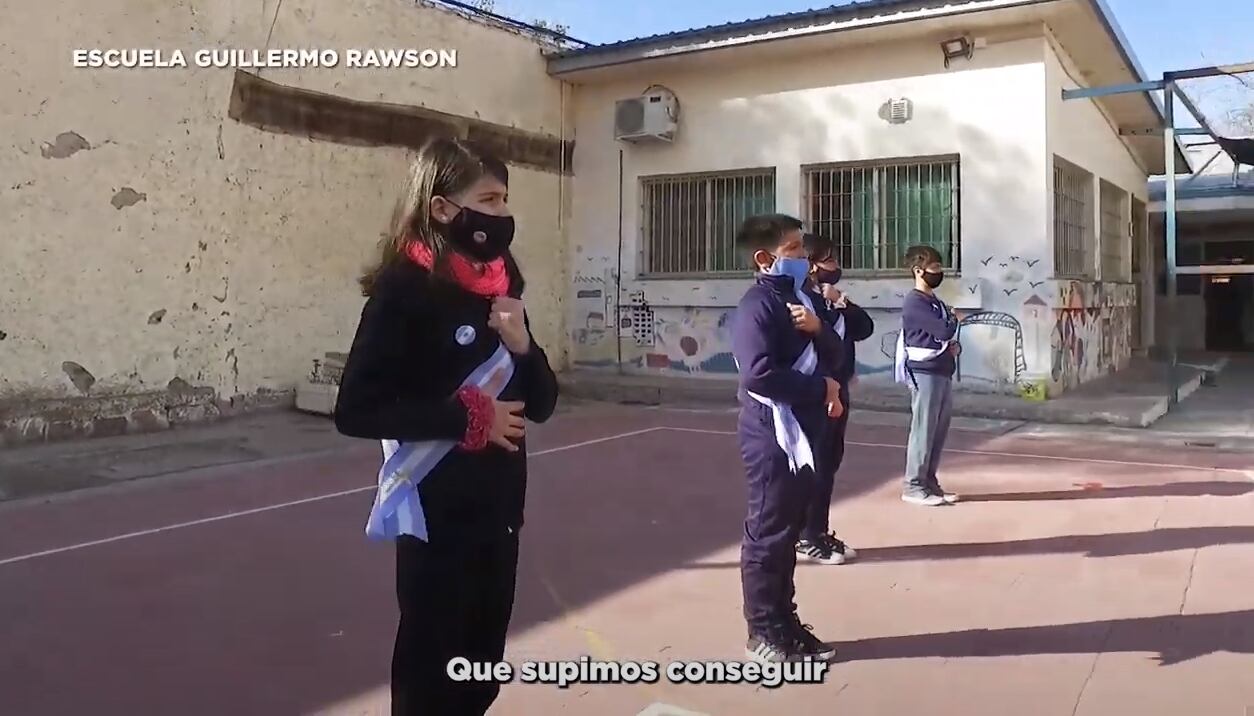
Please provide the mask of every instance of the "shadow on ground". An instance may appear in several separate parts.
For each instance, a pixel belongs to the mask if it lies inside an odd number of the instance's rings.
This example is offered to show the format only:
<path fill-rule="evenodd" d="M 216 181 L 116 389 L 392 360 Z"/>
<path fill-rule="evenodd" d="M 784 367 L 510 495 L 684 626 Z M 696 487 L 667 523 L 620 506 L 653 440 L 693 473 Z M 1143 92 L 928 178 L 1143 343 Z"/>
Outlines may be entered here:
<path fill-rule="evenodd" d="M 1254 493 L 1254 483 L 1230 481 L 1208 481 L 1204 482 L 1180 482 L 1146 485 L 1106 487 L 1099 483 L 1079 483 L 1071 490 L 975 494 L 963 494 L 963 502 L 1018 502 L 1162 497 L 1235 497 Z"/>
<path fill-rule="evenodd" d="M 24 716 L 71 713 L 287 714 L 321 712 L 386 685 L 395 619 L 392 550 L 366 541 L 360 532 L 373 495 L 364 493 L 2 566 L 0 596 L 0 692 L 18 703 Z M 720 434 L 656 432 L 531 458 L 527 519 L 512 631 L 515 635 L 738 543 L 744 516 L 744 477 L 733 437 Z M 849 646 L 847 658 L 866 659 L 1094 652 L 1108 639 L 1105 649 L 1159 651 L 1167 664 L 1220 649 L 1250 651 L 1250 612 L 870 639 Z M 1097 557 L 1254 541 L 1254 528 L 1198 528 L 967 545 L 925 545 L 865 550 L 867 561 L 961 558 L 971 556 L 1087 552 Z M 218 490 L 211 509 L 214 513 L 255 504 L 254 493 L 317 481 L 321 493 L 370 483 L 378 458 L 329 456 L 268 467 Z M 657 417 L 639 411 L 566 415 L 547 429 L 551 447 L 647 428 Z M 900 454 L 854 449 L 847 458 L 836 500 L 862 495 L 900 477 Z M 1183 484 L 1135 489 L 1210 489 Z M 80 512 L 66 519 L 88 520 L 99 515 Z"/>
<path fill-rule="evenodd" d="M 842 661 L 859 661 L 893 659 L 990 657 L 1126 652 L 1155 654 L 1161 666 L 1170 666 L 1211 654 L 1223 652 L 1245 654 L 1254 654 L 1254 610 L 1210 614 L 1162 616 L 992 630 L 978 629 L 951 632 L 866 639 L 844 645 L 841 654 Z"/>

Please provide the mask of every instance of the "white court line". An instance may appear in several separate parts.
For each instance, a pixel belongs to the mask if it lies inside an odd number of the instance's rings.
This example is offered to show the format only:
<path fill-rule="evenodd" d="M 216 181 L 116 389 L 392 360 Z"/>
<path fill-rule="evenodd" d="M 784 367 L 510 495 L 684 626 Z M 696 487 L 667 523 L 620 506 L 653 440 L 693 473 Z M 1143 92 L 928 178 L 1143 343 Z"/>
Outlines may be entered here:
<path fill-rule="evenodd" d="M 376 489 L 377 485 L 370 485 L 306 498 L 179 523 L 164 526 L 71 545 L 8 558 L 0 560 L 0 566 L 140 537 L 152 535 L 174 530 L 206 524 L 307 504 L 333 499 Z M 529 453 L 528 458 L 568 451 L 602 443 L 650 433 L 667 429 L 660 427 L 653 427 L 585 441 L 569 445 L 551 448 Z"/>
<path fill-rule="evenodd" d="M 1235 468 L 1213 467 L 1113 460 L 1092 458 L 1082 458 L 1035 454 L 979 450 L 971 450 L 946 448 L 942 452 L 949 453 L 1030 459 L 1082 463 L 1166 469 L 1188 470 L 1206 472 L 1221 472 L 1238 474 L 1250 479 L 1254 479 L 1254 471 Z M 735 436 L 737 432 L 673 427 L 663 429 L 679 432 L 729 436 Z M 847 441 L 846 445 L 877 448 L 906 449 L 906 445 Z"/>

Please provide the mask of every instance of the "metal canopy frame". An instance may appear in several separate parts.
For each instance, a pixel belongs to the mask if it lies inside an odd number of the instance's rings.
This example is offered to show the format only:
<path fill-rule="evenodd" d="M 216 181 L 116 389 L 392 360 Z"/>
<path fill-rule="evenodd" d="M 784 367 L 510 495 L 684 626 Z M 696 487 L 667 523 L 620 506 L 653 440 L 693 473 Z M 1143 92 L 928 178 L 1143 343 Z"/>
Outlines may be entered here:
<path fill-rule="evenodd" d="M 1178 358 L 1178 337 L 1174 319 L 1177 309 L 1177 276 L 1184 275 L 1254 273 L 1254 265 L 1209 265 L 1177 267 L 1177 224 L 1176 159 L 1177 137 L 1193 135 L 1209 136 L 1214 144 L 1221 138 L 1208 123 L 1200 110 L 1179 88 L 1178 81 L 1254 72 L 1254 62 L 1230 65 L 1205 67 L 1164 73 L 1162 79 L 1111 86 L 1062 90 L 1062 100 L 1088 99 L 1116 95 L 1162 91 L 1164 95 L 1164 115 L 1161 127 L 1135 128 L 1119 128 L 1120 136 L 1163 135 L 1165 160 L 1165 224 L 1167 264 L 1167 333 L 1169 352 L 1167 378 L 1169 389 L 1169 409 L 1179 403 Z M 1175 105 L 1177 100 L 1199 124 L 1199 128 L 1175 127 Z M 1241 166 L 1235 154 L 1220 145 L 1222 150 L 1230 155 L 1237 169 Z"/>

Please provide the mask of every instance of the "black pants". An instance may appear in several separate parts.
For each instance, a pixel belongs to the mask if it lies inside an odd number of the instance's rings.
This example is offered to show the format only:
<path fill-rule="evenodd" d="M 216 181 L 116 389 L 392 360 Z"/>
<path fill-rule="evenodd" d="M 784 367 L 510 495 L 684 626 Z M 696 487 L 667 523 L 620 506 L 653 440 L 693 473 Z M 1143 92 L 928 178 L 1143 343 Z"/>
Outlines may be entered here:
<path fill-rule="evenodd" d="M 847 384 L 842 381 L 840 397 L 845 410 L 840 418 L 828 422 L 826 432 L 816 455 L 816 473 L 815 492 L 808 503 L 805 521 L 800 536 L 805 539 L 814 539 L 829 532 L 829 513 L 836 474 L 842 464 L 845 451 L 845 441 L 850 412 L 850 398 Z"/>
<path fill-rule="evenodd" d="M 742 409 L 738 429 L 748 488 L 748 507 L 742 543 L 740 563 L 746 623 L 751 636 L 770 636 L 790 623 L 796 608 L 794 578 L 796 563 L 795 544 L 802 528 L 808 501 L 814 490 L 815 474 L 810 468 L 803 468 L 795 475 L 789 468 L 787 456 L 776 444 L 769 409 L 750 406 Z"/>
<path fill-rule="evenodd" d="M 499 694 L 500 685 L 494 682 L 454 682 L 446 675 L 448 661 L 461 655 L 473 662 L 498 662 L 503 660 L 506 636 L 513 606 L 518 556 L 518 532 L 504 532 L 496 539 L 472 542 L 457 540 L 429 544 L 408 536 L 397 539 L 397 593 L 400 615 L 392 663 L 392 715 L 397 716 L 483 716 Z"/>

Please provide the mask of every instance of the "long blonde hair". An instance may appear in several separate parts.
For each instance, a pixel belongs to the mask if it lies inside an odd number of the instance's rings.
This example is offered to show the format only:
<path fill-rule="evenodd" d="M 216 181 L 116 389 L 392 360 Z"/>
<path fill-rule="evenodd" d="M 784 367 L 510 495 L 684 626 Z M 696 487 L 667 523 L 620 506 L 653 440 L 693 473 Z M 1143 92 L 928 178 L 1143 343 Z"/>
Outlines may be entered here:
<path fill-rule="evenodd" d="M 508 187 L 508 171 L 503 162 L 477 150 L 461 140 L 441 137 L 430 141 L 420 150 L 411 164 L 404 184 L 393 210 L 388 232 L 380 242 L 378 259 L 358 279 L 364 296 L 372 295 L 381 274 L 396 263 L 407 260 L 409 244 L 416 241 L 424 243 L 434 256 L 433 274 L 445 276 L 449 249 L 446 226 L 431 219 L 430 204 L 434 196 L 450 197 L 465 191 L 486 175 L 494 176 Z M 512 257 L 506 254 L 506 263 L 516 292 L 521 293 L 521 276 Z"/>

